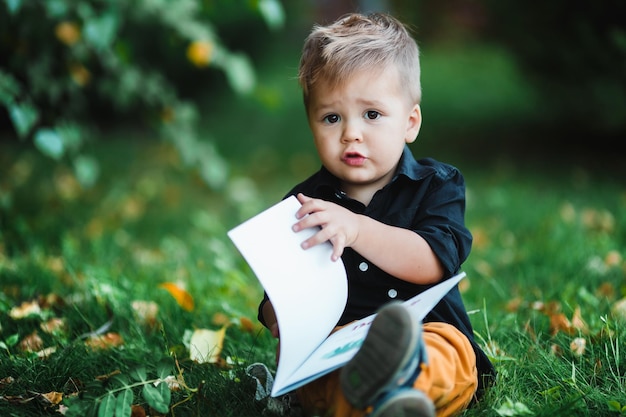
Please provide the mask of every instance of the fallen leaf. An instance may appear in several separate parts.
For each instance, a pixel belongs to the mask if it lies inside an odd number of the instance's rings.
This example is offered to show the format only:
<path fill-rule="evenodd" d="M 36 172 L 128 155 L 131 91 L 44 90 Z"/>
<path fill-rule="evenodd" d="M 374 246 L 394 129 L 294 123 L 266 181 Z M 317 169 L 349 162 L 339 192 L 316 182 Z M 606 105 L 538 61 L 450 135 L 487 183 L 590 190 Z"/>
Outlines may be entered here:
<path fill-rule="evenodd" d="M 12 318 L 16 320 L 25 318 L 29 316 L 41 314 L 41 309 L 39 303 L 34 300 L 32 301 L 24 301 L 19 307 L 15 307 L 10 310 L 9 315 Z"/>
<path fill-rule="evenodd" d="M 560 346 L 556 344 L 552 344 L 550 348 L 551 353 L 558 357 L 561 357 L 563 353 L 561 346 Z"/>
<path fill-rule="evenodd" d="M 21 350 L 25 352 L 35 352 L 43 348 L 43 341 L 36 330 L 27 336 L 26 336 L 21 340 L 19 345 Z"/>
<path fill-rule="evenodd" d="M 0 380 L 0 389 L 4 389 L 7 386 L 15 382 L 15 380 L 12 376 L 8 376 L 1 379 Z"/>
<path fill-rule="evenodd" d="M 577 337 L 572 341 L 570 345 L 570 349 L 574 355 L 578 356 L 582 356 L 585 352 L 586 346 L 586 341 L 585 339 L 581 337 Z"/>
<path fill-rule="evenodd" d="M 611 307 L 611 311 L 614 317 L 623 321 L 626 321 L 626 298 L 622 298 L 612 305 L 614 306 Z"/>
<path fill-rule="evenodd" d="M 120 346 L 124 344 L 124 339 L 117 333 L 113 332 L 109 332 L 103 335 L 91 335 L 85 340 L 85 344 L 89 347 L 93 349 L 108 349 Z"/>
<path fill-rule="evenodd" d="M 622 261 L 622 257 L 620 253 L 615 250 L 611 250 L 613 251 L 608 252 L 604 260 L 606 265 L 609 267 L 619 266 L 620 265 Z"/>
<path fill-rule="evenodd" d="M 131 417 L 146 417 L 146 412 L 144 408 L 140 405 L 132 405 L 131 408 Z"/>
<path fill-rule="evenodd" d="M 571 321 L 572 330 L 577 330 L 585 334 L 589 333 L 588 332 L 588 328 L 586 324 L 582 318 L 582 315 L 580 307 L 576 307 L 576 308 L 573 314 Z"/>
<path fill-rule="evenodd" d="M 240 319 L 240 323 L 242 330 L 247 331 L 245 332 L 252 333 L 254 330 L 254 323 L 249 318 L 245 317 L 241 317 Z"/>
<path fill-rule="evenodd" d="M 189 346 L 190 359 L 199 363 L 217 363 L 222 350 L 226 329 L 226 325 L 219 330 L 215 331 L 206 329 L 196 329 L 192 334 Z"/>
<path fill-rule="evenodd" d="M 52 391 L 52 392 L 41 394 L 42 399 L 43 398 L 52 405 L 56 405 L 60 403 L 63 399 L 63 393 L 59 392 Z"/>
<path fill-rule="evenodd" d="M 140 322 L 145 325 L 151 328 L 155 326 L 157 322 L 157 318 L 159 307 L 154 301 L 147 301 L 137 300 L 133 301 L 131 305 L 136 318 Z"/>
<path fill-rule="evenodd" d="M 159 288 L 162 288 L 168 291 L 180 306 L 187 311 L 192 311 L 194 308 L 194 299 L 187 291 L 176 284 L 171 282 L 167 282 L 159 285 Z"/>
<path fill-rule="evenodd" d="M 572 327 L 571 323 L 563 313 L 556 313 L 558 314 L 553 314 L 549 316 L 550 320 L 550 325 L 551 333 L 553 336 L 562 331 L 570 335 L 572 331 Z"/>
<path fill-rule="evenodd" d="M 52 318 L 47 321 L 40 324 L 40 328 L 47 334 L 57 334 L 63 332 L 65 328 L 65 320 L 60 318 Z"/>
<path fill-rule="evenodd" d="M 612 299 L 615 297 L 615 292 L 616 294 L 615 288 L 612 283 L 606 282 L 605 282 L 600 285 L 596 291 L 596 296 L 605 298 Z"/>
<path fill-rule="evenodd" d="M 212 324 L 213 324 L 217 326 L 223 326 L 229 324 L 230 321 L 229 317 L 225 314 L 221 312 L 216 312 L 212 317 L 212 321 L 211 319 Z"/>
<path fill-rule="evenodd" d="M 45 359 L 49 357 L 51 355 L 56 352 L 57 348 L 53 346 L 54 347 L 51 347 L 45 348 L 37 352 L 37 356 L 41 359 Z"/>
<path fill-rule="evenodd" d="M 523 300 L 519 297 L 515 297 L 507 302 L 505 309 L 509 312 L 517 312 L 522 304 Z"/>

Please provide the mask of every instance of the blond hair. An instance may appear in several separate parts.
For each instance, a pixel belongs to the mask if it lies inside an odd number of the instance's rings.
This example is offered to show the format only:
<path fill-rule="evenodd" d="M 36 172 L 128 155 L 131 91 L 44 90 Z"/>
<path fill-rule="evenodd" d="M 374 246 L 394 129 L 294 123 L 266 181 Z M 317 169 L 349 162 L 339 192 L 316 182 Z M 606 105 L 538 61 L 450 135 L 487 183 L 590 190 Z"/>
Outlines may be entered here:
<path fill-rule="evenodd" d="M 341 85 L 348 77 L 361 70 L 370 69 L 383 71 L 392 64 L 399 72 L 401 85 L 405 87 L 410 99 L 417 104 L 421 99 L 419 52 L 417 44 L 403 24 L 392 16 L 381 13 L 365 15 L 355 13 L 346 15 L 328 26 L 315 25 L 305 41 L 299 66 L 298 79 L 302 89 L 305 105 L 308 105 L 311 90 L 321 78 L 334 86 Z"/>

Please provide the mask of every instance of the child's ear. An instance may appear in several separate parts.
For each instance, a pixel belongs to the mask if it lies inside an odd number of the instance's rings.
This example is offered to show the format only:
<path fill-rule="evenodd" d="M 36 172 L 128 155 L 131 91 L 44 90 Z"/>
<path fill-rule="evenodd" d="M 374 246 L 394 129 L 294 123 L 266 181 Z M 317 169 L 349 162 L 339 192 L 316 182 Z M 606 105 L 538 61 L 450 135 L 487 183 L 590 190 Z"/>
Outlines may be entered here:
<path fill-rule="evenodd" d="M 414 106 L 409 114 L 405 139 L 406 143 L 411 143 L 415 141 L 419 132 L 421 126 L 422 120 L 421 108 L 418 103 Z"/>

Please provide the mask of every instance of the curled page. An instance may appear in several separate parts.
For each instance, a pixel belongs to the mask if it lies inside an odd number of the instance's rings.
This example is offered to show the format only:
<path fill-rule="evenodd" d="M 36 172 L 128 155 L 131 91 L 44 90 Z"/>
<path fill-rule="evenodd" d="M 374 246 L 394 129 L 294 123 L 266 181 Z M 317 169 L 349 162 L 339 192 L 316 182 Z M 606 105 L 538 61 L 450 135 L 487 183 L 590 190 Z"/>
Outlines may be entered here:
<path fill-rule="evenodd" d="M 342 260 L 331 262 L 332 246 L 329 241 L 305 250 L 301 248 L 300 244 L 319 230 L 318 228 L 306 229 L 296 233 L 291 229 L 296 220 L 295 214 L 301 205 L 295 196 L 291 196 L 229 231 L 228 235 L 248 263 L 270 298 L 277 317 L 280 334 L 280 358 L 275 378 L 272 395 L 298 368 L 326 338 L 335 326 L 343 311 L 347 300 L 347 278 Z"/>

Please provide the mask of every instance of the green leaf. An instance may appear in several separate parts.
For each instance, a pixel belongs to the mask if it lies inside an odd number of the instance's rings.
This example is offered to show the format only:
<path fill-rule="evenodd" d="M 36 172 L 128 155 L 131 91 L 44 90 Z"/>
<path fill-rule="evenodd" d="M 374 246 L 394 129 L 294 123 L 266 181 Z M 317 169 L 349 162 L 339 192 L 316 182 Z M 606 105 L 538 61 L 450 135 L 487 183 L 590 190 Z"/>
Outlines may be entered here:
<path fill-rule="evenodd" d="M 171 375 L 173 369 L 172 362 L 170 359 L 166 358 L 161 360 L 160 360 L 157 365 L 157 374 L 158 378 L 162 380 Z"/>
<path fill-rule="evenodd" d="M 255 86 L 256 82 L 254 69 L 248 57 L 242 54 L 232 54 L 227 57 L 223 65 L 228 80 L 231 86 L 237 93 L 242 94 L 250 93 Z"/>
<path fill-rule="evenodd" d="M 169 409 L 169 401 L 165 403 L 165 401 L 159 390 L 157 390 L 154 386 L 150 385 L 144 385 L 142 391 L 143 397 L 150 407 L 161 413 L 167 413 Z"/>
<path fill-rule="evenodd" d="M 260 0 L 258 4 L 259 11 L 261 15 L 265 21 L 268 25 L 270 29 L 275 30 L 279 29 L 283 27 L 285 22 L 285 13 L 281 3 L 276 0 Z"/>
<path fill-rule="evenodd" d="M 115 38 L 118 26 L 118 17 L 112 13 L 107 13 L 100 16 L 90 18 L 85 24 L 83 31 L 86 40 L 97 49 L 101 51 L 110 48 Z"/>
<path fill-rule="evenodd" d="M 6 345 L 10 347 L 12 347 L 16 345 L 19 341 L 19 334 L 17 333 L 10 336 L 6 339 L 5 340 Z"/>
<path fill-rule="evenodd" d="M 115 407 L 116 399 L 113 393 L 109 392 L 102 400 L 99 406 L 98 411 L 98 417 L 115 417 Z"/>
<path fill-rule="evenodd" d="M 54 130 L 42 128 L 37 131 L 35 135 L 34 141 L 37 148 L 44 154 L 54 159 L 58 160 L 63 156 L 64 152 L 64 144 L 61 138 Z"/>
<path fill-rule="evenodd" d="M 169 386 L 167 382 L 161 381 L 157 387 L 157 389 L 159 392 L 165 404 L 169 404 L 171 400 L 171 391 Z"/>
<path fill-rule="evenodd" d="M 621 406 L 620 402 L 613 400 L 607 402 L 607 404 L 610 411 L 614 411 L 621 412 Z"/>
<path fill-rule="evenodd" d="M 75 158 L 73 162 L 74 164 L 74 170 L 77 178 L 82 187 L 89 188 L 93 186 L 96 182 L 99 176 L 100 172 L 98 161 L 91 157 L 82 155 Z"/>
<path fill-rule="evenodd" d="M 15 15 L 18 12 L 22 5 L 22 1 L 20 0 L 5 0 L 8 9 L 11 15 Z"/>
<path fill-rule="evenodd" d="M 130 371 L 130 376 L 135 380 L 139 382 L 145 382 L 147 378 L 146 369 L 143 367 L 139 367 Z"/>
<path fill-rule="evenodd" d="M 14 126 L 17 133 L 20 138 L 24 138 L 30 131 L 38 119 L 39 115 L 37 110 L 35 107 L 28 104 L 14 104 L 8 106 L 9 113 Z"/>
<path fill-rule="evenodd" d="M 129 388 L 123 391 L 118 395 L 117 400 L 115 406 L 115 417 L 129 417 L 132 412 L 132 404 L 134 397 L 132 390 Z"/>

